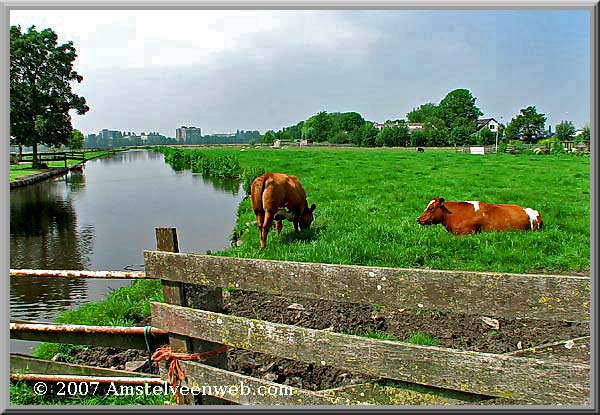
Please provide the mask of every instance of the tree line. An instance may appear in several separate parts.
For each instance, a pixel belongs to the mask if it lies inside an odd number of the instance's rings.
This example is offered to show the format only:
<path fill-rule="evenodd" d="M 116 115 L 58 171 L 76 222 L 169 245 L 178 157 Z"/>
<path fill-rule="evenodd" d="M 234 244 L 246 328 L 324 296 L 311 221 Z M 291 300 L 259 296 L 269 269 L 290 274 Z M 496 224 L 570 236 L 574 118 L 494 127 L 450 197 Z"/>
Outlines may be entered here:
<path fill-rule="evenodd" d="M 285 127 L 278 131 L 270 130 L 260 137 L 263 143 L 272 143 L 276 140 L 311 140 L 315 142 L 343 143 L 369 147 L 398 146 L 444 146 L 489 145 L 495 144 L 496 140 L 518 140 L 524 143 L 534 143 L 540 139 L 548 137 L 545 114 L 539 113 L 534 105 L 522 109 L 507 125 L 499 123 L 499 129 L 495 132 L 486 127 L 478 126 L 478 121 L 483 114 L 476 104 L 476 99 L 468 89 L 457 89 L 450 92 L 438 103 L 425 103 L 407 113 L 405 119 L 387 120 L 383 129 L 376 128 L 374 122 L 365 120 L 358 112 L 334 113 L 321 112 L 293 126 Z M 556 139 L 563 141 L 573 139 L 576 130 L 571 121 L 564 121 L 556 126 Z M 409 123 L 420 123 L 422 128 L 410 131 Z M 589 126 L 586 126 L 581 139 L 589 139 Z"/>

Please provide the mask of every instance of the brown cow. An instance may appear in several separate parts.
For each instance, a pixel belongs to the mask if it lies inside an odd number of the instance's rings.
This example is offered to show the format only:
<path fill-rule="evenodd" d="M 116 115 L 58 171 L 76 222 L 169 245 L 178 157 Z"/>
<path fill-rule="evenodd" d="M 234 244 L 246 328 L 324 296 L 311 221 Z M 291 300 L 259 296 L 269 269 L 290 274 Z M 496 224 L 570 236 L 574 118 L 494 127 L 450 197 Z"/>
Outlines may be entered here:
<path fill-rule="evenodd" d="M 280 173 L 265 173 L 254 180 L 251 187 L 252 206 L 257 218 L 257 224 L 261 238 L 260 247 L 261 251 L 266 245 L 266 240 L 273 221 L 276 221 L 276 231 L 278 236 L 282 228 L 282 220 L 286 219 L 293 222 L 295 230 L 309 228 L 313 220 L 313 212 L 316 207 L 314 203 L 309 209 L 307 202 L 305 191 L 296 177 Z"/>
<path fill-rule="evenodd" d="M 490 204 L 476 201 L 458 202 L 445 202 L 444 198 L 435 197 L 417 220 L 420 225 L 442 224 L 448 232 L 461 235 L 486 231 L 504 231 L 512 229 L 521 230 L 542 230 L 542 220 L 538 211 L 512 204 Z"/>

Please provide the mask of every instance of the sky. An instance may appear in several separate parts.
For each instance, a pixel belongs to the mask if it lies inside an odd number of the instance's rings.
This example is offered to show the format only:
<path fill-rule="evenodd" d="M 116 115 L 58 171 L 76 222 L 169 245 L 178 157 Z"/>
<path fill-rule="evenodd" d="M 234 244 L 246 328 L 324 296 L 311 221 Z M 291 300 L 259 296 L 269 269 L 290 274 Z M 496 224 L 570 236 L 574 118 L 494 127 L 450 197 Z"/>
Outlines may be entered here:
<path fill-rule="evenodd" d="M 73 126 L 87 135 L 105 128 L 139 133 L 153 130 L 174 138 L 175 129 L 183 125 L 200 127 L 203 134 L 233 132 L 237 130 L 277 130 L 297 123 L 321 111 L 334 112 L 356 111 L 368 120 L 379 122 L 406 117 L 406 113 L 426 102 L 439 103 L 449 91 L 459 88 L 469 88 L 484 116 L 506 123 L 528 105 L 535 105 L 553 127 L 563 120 L 570 120 L 579 128 L 590 122 L 590 16 L 587 10 L 234 10 L 227 11 L 210 10 L 11 10 L 10 22 L 25 29 L 33 25 L 40 29 L 50 27 L 58 34 L 60 44 L 72 40 L 78 52 L 75 68 L 85 79 L 73 89 L 85 97 L 91 109 L 83 116 L 73 115 Z"/>

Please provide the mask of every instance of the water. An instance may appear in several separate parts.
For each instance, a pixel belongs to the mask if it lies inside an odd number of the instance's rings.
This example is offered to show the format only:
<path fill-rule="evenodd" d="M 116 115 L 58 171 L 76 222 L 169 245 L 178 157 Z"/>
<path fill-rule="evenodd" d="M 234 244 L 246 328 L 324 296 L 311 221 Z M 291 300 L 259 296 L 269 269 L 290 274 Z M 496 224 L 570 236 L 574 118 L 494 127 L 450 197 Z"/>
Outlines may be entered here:
<path fill-rule="evenodd" d="M 237 208 L 244 194 L 237 182 L 208 180 L 199 174 L 173 171 L 165 162 L 162 154 L 144 150 L 131 150 L 108 157 L 87 161 L 84 174 L 72 174 L 10 191 L 10 268 L 113 270 L 143 270 L 143 250 L 156 250 L 155 227 L 177 227 L 180 251 L 199 253 L 226 248 L 235 223 Z M 55 278 L 20 278 L 11 278 L 10 300 L 11 320 L 51 321 L 62 311 L 86 303 L 101 300 L 112 290 L 131 283 L 126 280 Z M 26 352 L 31 348 L 32 342 L 12 340 L 11 351 Z"/>

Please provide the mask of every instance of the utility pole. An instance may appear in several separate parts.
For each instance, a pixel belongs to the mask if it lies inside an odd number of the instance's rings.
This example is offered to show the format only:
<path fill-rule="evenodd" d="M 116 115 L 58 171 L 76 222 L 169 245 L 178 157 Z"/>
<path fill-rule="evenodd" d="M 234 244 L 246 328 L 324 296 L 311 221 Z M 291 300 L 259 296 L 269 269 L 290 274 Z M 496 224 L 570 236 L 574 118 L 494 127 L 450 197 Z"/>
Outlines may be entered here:
<path fill-rule="evenodd" d="M 495 150 L 497 155 L 498 153 L 498 141 L 499 131 L 500 125 L 498 125 L 498 128 L 496 130 L 496 142 L 495 146 L 496 150 Z M 502 122 L 503 118 L 502 115 L 500 118 Z"/>

